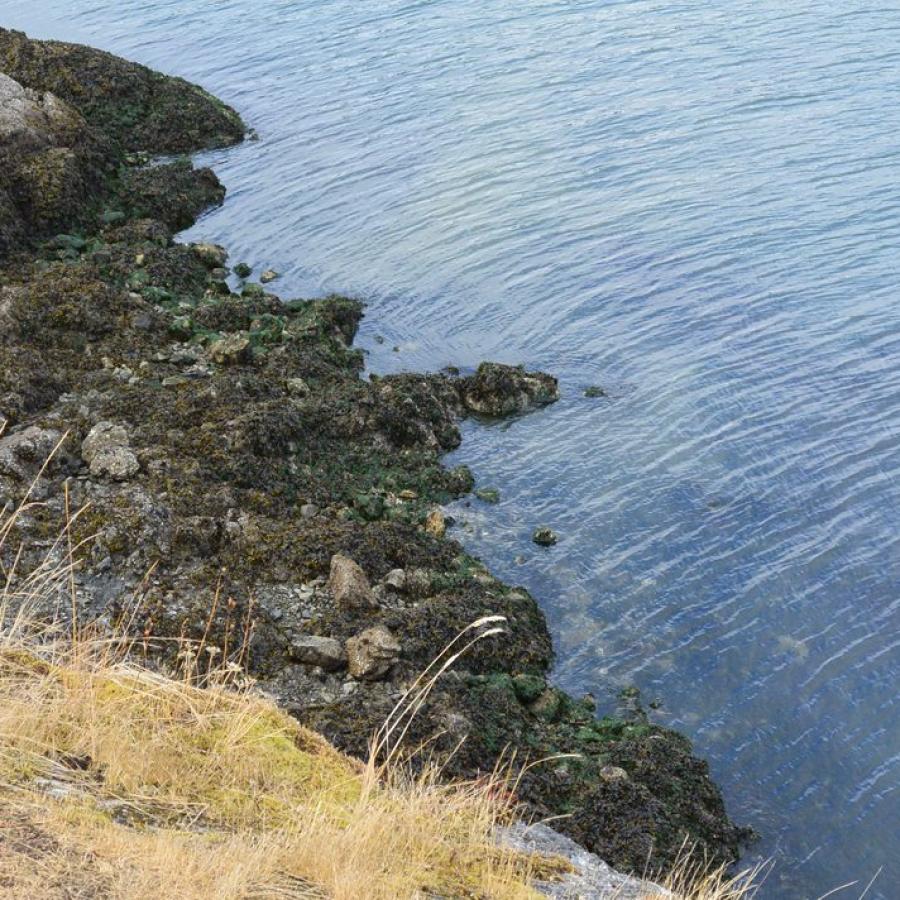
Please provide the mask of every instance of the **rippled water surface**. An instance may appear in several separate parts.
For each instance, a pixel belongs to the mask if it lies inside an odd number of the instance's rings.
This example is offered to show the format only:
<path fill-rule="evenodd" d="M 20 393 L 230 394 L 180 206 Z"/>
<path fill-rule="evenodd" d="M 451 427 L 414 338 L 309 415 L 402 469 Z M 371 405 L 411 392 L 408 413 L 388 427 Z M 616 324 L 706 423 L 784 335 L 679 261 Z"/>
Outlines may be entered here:
<path fill-rule="evenodd" d="M 540 366 L 559 374 L 565 397 L 554 407 L 498 428 L 468 424 L 458 459 L 503 493 L 500 505 L 459 506 L 463 539 L 502 575 L 529 586 L 543 602 L 559 646 L 558 681 L 607 699 L 629 683 L 664 703 L 655 717 L 690 734 L 724 788 L 732 814 L 764 835 L 751 854 L 776 858 L 763 897 L 814 897 L 851 879 L 862 883 L 837 895 L 855 898 L 881 865 L 886 868 L 867 897 L 898 897 L 900 814 L 900 289 L 900 101 L 900 7 L 852 2 L 744 0 L 689 4 L 664 0 L 368 0 L 226 0 L 5 0 L 1 24 L 95 44 L 200 82 L 241 109 L 263 140 L 208 157 L 230 189 L 227 203 L 193 230 L 232 247 L 232 257 L 279 269 L 283 296 L 337 290 L 362 294 L 371 304 L 361 338 L 375 371 L 470 366 L 485 357 Z M 561 533 L 559 546 L 545 552 L 529 542 L 531 528 L 544 522 Z M 589 383 L 607 387 L 606 399 L 583 398 Z"/>

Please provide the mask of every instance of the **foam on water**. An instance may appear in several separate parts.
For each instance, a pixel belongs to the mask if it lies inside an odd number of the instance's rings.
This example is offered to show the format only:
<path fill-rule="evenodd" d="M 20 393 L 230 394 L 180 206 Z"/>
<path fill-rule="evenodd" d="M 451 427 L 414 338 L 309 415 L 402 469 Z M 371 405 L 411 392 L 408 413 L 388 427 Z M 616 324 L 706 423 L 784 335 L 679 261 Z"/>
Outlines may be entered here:
<path fill-rule="evenodd" d="M 471 366 L 484 357 L 542 366 L 560 375 L 565 398 L 548 410 L 496 428 L 467 424 L 459 458 L 503 494 L 499 506 L 459 505 L 463 540 L 501 575 L 529 586 L 543 602 L 560 650 L 556 677 L 565 687 L 606 697 L 632 682 L 664 703 L 655 717 L 690 734 L 724 787 L 732 814 L 764 835 L 754 854 L 777 859 L 762 897 L 809 897 L 887 867 L 868 896 L 886 900 L 896 892 L 900 827 L 900 309 L 898 305 L 900 9 L 833 2 L 733 0 L 703 5 L 661 0 L 524 0 L 516 4 L 463 0 L 273 2 L 176 0 L 5 0 L 2 22 L 45 36 L 81 40 L 201 82 L 241 110 L 263 140 L 208 157 L 230 190 L 227 204 L 199 222 L 192 234 L 229 244 L 233 257 L 280 270 L 282 295 L 353 291 L 371 303 L 361 337 L 375 371 Z M 540 551 L 527 538 L 539 522 L 563 535 L 556 548 Z M 608 398 L 587 400 L 581 390 L 594 382 L 607 386 Z"/>

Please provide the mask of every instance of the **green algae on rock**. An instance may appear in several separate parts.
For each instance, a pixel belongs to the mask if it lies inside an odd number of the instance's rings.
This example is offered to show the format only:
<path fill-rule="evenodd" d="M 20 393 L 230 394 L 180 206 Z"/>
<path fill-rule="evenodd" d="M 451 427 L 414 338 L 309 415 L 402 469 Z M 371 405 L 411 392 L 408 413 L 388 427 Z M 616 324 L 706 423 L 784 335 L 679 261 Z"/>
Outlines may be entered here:
<path fill-rule="evenodd" d="M 148 646 L 164 658 L 172 638 L 202 638 L 225 658 L 248 667 L 293 715 L 360 756 L 399 693 L 465 625 L 487 614 L 505 616 L 507 634 L 479 643 L 437 687 L 409 736 L 447 755 L 447 775 L 467 778 L 492 769 L 503 752 L 516 751 L 516 762 L 576 754 L 525 770 L 518 791 L 525 808 L 537 816 L 561 816 L 559 827 L 617 866 L 635 870 L 672 865 L 685 838 L 713 860 L 733 860 L 740 832 L 729 822 L 718 790 L 685 739 L 640 717 L 597 719 L 592 708 L 546 683 L 554 655 L 545 619 L 533 596 L 500 582 L 436 526 L 435 508 L 475 487 L 467 468 L 445 469 L 440 456 L 459 445 L 462 415 L 515 415 L 559 396 L 555 378 L 486 362 L 475 373 L 405 374 L 362 380 L 363 356 L 352 344 L 364 309 L 344 296 L 284 302 L 256 284 L 235 295 L 217 275 L 222 253 L 178 245 L 171 236 L 209 204 L 221 202 L 223 190 L 213 174 L 184 162 L 144 168 L 126 164 L 123 151 L 193 150 L 239 138 L 239 121 L 201 90 L 87 48 L 39 42 L 0 29 L 0 66 L 23 90 L 54 91 L 71 104 L 95 195 L 73 193 L 52 226 L 61 233 L 0 265 L 0 462 L 0 507 L 20 496 L 64 433 L 69 437 L 34 486 L 39 503 L 20 516 L 17 533 L 28 550 L 19 565 L 35 565 L 65 519 L 64 482 L 72 509 L 85 508 L 72 525 L 72 538 L 87 554 L 74 579 L 80 618 L 102 625 L 128 620 Z M 50 227 L 24 217 L 10 249 L 23 250 Z M 166 135 L 159 110 L 174 110 Z"/>

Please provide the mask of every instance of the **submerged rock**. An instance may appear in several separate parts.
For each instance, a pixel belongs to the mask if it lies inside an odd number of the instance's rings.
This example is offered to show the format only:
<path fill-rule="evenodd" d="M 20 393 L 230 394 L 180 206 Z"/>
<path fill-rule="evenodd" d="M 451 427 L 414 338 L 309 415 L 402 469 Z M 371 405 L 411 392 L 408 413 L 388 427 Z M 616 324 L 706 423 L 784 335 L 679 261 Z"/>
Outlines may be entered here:
<path fill-rule="evenodd" d="M 558 541 L 558 536 L 551 528 L 544 526 L 536 528 L 533 532 L 532 537 L 533 542 L 541 546 L 550 546 L 555 545 Z"/>

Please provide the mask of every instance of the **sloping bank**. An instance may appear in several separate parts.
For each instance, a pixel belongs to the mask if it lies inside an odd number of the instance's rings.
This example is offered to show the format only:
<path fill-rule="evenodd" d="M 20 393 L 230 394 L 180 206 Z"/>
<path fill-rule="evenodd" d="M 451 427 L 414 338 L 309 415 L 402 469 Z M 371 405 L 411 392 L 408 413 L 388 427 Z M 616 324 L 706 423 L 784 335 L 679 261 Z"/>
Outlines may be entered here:
<path fill-rule="evenodd" d="M 670 867 L 685 838 L 711 860 L 734 860 L 741 833 L 727 818 L 719 791 L 684 737 L 642 719 L 598 718 L 594 709 L 546 682 L 553 651 L 541 608 L 524 590 L 501 583 L 445 535 L 438 505 L 473 488 L 468 470 L 442 468 L 440 456 L 460 443 L 457 421 L 471 411 L 505 413 L 555 399 L 555 378 L 487 364 L 473 376 L 403 375 L 361 381 L 362 354 L 351 346 L 363 307 L 343 297 L 284 302 L 255 283 L 229 290 L 224 249 L 173 243 L 172 235 L 225 195 L 214 173 L 182 161 L 147 168 L 145 155 L 182 153 L 241 141 L 245 129 L 236 113 L 196 87 L 85 47 L 32 40 L 1 28 L 0 32 L 0 165 L 0 425 L 0 505 L 21 494 L 65 431 L 68 439 L 38 480 L 33 497 L 43 501 L 20 520 L 20 530 L 35 564 L 70 510 L 89 505 L 72 526 L 85 560 L 75 577 L 80 618 L 111 626 L 126 620 L 152 651 L 166 654 L 166 638 L 204 638 L 211 655 L 239 660 L 296 717 L 354 755 L 365 755 L 368 738 L 389 712 L 400 692 L 466 624 L 488 613 L 507 617 L 508 635 L 480 643 L 438 684 L 407 740 L 451 755 L 445 771 L 454 778 L 491 770 L 502 753 L 514 750 L 517 764 L 562 754 L 578 755 L 529 767 L 518 785 L 520 798 L 536 817 L 559 816 L 553 825 L 618 868 L 640 872 Z"/>

